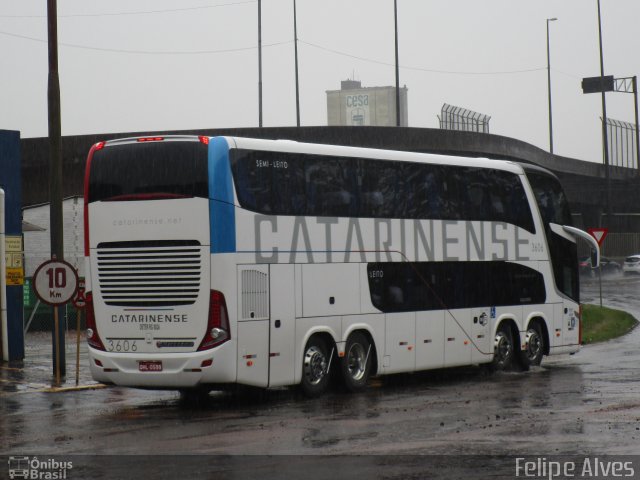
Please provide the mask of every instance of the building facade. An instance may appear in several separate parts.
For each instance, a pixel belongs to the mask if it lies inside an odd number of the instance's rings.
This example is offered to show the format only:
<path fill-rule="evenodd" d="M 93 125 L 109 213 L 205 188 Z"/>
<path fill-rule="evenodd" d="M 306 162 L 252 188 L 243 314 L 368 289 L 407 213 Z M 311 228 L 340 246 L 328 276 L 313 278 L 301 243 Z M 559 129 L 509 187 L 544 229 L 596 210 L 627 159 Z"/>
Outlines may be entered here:
<path fill-rule="evenodd" d="M 341 90 L 327 90 L 327 120 L 329 126 L 396 126 L 396 88 L 391 86 L 379 87 L 362 87 L 361 82 L 354 80 L 346 80 L 341 82 Z M 400 126 L 404 127 L 408 126 L 407 91 L 407 87 L 400 88 Z"/>
<path fill-rule="evenodd" d="M 32 277 L 38 266 L 51 258 L 50 239 L 50 203 L 28 206 L 23 209 L 23 220 L 40 228 L 35 231 L 24 231 L 24 252 L 25 274 L 27 278 Z M 84 277 L 84 224 L 83 220 L 84 208 L 83 197 L 78 196 L 63 199 L 64 258 L 78 271 L 80 277 Z"/>

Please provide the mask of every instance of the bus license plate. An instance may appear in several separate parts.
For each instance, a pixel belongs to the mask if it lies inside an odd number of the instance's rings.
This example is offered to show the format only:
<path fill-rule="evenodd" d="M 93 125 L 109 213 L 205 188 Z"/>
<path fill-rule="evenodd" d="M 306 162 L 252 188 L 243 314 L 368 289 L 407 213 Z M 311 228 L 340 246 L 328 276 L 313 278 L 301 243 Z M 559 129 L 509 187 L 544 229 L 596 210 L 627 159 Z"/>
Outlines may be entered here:
<path fill-rule="evenodd" d="M 163 368 L 162 366 L 162 362 L 160 361 L 140 361 L 139 364 L 139 371 L 144 372 L 161 372 Z"/>

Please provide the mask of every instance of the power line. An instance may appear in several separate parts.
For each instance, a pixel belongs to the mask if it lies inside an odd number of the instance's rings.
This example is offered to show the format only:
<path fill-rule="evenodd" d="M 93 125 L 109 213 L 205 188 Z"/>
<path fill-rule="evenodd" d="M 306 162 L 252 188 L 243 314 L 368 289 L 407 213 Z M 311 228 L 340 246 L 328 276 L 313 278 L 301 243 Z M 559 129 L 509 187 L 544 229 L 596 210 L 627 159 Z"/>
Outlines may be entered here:
<path fill-rule="evenodd" d="M 94 17 L 117 16 L 140 15 L 155 14 L 170 13 L 186 11 L 190 11 L 208 9 L 220 7 L 235 6 L 248 4 L 257 2 L 257 0 L 244 0 L 240 1 L 220 4 L 199 6 L 168 9 L 122 12 L 110 12 L 96 13 L 58 15 L 58 18 L 71 18 Z M 46 18 L 48 15 L 0 15 L 0 18 L 10 18 L 14 19 L 23 18 Z"/>
<path fill-rule="evenodd" d="M 402 66 L 400 67 L 406 70 L 411 70 L 432 73 L 462 75 L 500 75 L 513 74 L 528 73 L 546 70 L 546 67 L 517 70 L 503 71 L 457 71 L 433 69 L 429 69 L 421 67 L 409 66 Z M 299 42 L 312 47 L 331 53 L 371 63 L 387 66 L 395 67 L 395 64 L 374 59 L 360 56 L 332 49 L 308 42 L 299 39 Z"/>
<path fill-rule="evenodd" d="M 59 45 L 71 48 L 113 53 L 145 55 L 195 55 L 229 53 L 246 51 L 256 49 L 258 46 L 243 47 L 213 50 L 160 51 L 146 50 L 137 50 L 106 48 L 61 42 L 59 42 Z M 404 70 L 409 70 L 440 74 L 461 75 L 503 75 L 528 73 L 546 70 L 546 67 L 516 70 L 500 71 L 458 71 L 434 69 L 412 66 L 401 66 Z M 299 42 L 308 46 L 330 53 L 367 62 L 392 67 L 396 66 L 392 63 L 386 62 L 370 58 L 360 56 L 318 45 L 313 43 L 298 39 Z M 32 41 L 43 43 L 47 43 L 47 41 L 42 39 L 8 32 L 0 31 L 1 35 Z M 293 43 L 293 40 L 264 44 L 263 47 L 273 47 Z M 571 74 L 555 69 L 555 71 L 574 78 L 579 78 Z"/>
<path fill-rule="evenodd" d="M 229 49 L 181 51 L 157 51 L 105 48 L 60 42 L 59 45 L 71 48 L 104 52 L 128 54 L 155 55 L 192 55 L 213 54 L 237 52 L 252 50 L 257 49 L 257 46 L 233 48 Z M 47 44 L 47 40 L 27 36 L 23 35 L 0 31 L 0 35 L 23 39 Z M 292 39 L 287 41 L 277 42 L 269 44 L 264 44 L 263 47 L 272 47 L 292 43 Z"/>
<path fill-rule="evenodd" d="M 553 71 L 561 74 L 572 78 L 575 79 L 581 80 L 583 78 L 576 75 L 555 68 L 550 69 Z"/>

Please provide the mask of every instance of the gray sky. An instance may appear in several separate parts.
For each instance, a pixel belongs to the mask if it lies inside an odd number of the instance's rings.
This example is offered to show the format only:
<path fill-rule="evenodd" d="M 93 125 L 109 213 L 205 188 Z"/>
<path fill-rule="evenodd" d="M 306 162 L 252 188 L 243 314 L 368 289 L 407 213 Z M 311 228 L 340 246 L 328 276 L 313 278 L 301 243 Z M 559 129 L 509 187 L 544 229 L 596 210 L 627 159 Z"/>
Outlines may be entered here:
<path fill-rule="evenodd" d="M 257 0 L 58 0 L 62 113 L 62 135 L 95 133 L 254 126 L 258 125 Z M 409 87 L 409 124 L 413 127 L 438 127 L 437 115 L 444 102 L 491 115 L 491 133 L 514 137 L 548 150 L 546 51 L 546 18 L 558 17 L 550 26 L 555 153 L 590 161 L 601 161 L 600 94 L 582 95 L 580 78 L 599 75 L 597 0 L 398 0 L 400 59 L 400 84 Z M 342 80 L 355 77 L 365 86 L 394 85 L 393 0 L 297 0 L 302 125 L 326 125 L 326 90 L 338 89 Z M 47 136 L 47 59 L 46 0 L 3 0 L 0 4 L 0 128 L 20 130 L 23 137 Z M 296 125 L 292 0 L 262 0 L 264 126 Z M 640 15 L 639 0 L 601 0 L 606 74 L 622 77 L 640 74 L 640 37 L 637 26 Z M 634 123 L 632 94 L 608 93 L 607 112 L 613 118 Z"/>

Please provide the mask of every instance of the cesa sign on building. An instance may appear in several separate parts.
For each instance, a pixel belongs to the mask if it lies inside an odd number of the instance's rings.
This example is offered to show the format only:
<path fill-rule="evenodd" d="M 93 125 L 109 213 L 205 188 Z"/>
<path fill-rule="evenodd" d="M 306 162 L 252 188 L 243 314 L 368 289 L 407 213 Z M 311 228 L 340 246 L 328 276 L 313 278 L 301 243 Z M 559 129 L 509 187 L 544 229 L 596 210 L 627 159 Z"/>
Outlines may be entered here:
<path fill-rule="evenodd" d="M 369 94 L 354 94 L 352 95 L 346 95 L 345 99 L 346 101 L 346 115 L 347 125 L 354 126 L 370 125 Z"/>

